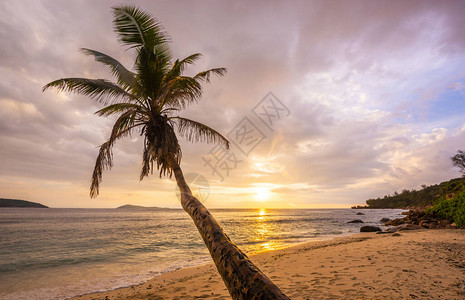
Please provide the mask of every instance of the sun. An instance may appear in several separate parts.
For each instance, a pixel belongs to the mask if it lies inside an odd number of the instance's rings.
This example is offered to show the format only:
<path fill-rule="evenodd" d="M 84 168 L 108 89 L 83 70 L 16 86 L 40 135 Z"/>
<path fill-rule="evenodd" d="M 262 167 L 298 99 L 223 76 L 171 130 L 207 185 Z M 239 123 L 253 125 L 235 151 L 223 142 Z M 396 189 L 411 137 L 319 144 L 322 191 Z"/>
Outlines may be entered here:
<path fill-rule="evenodd" d="M 264 201 L 268 200 L 271 196 L 271 192 L 268 188 L 264 187 L 255 187 L 254 190 L 254 196 L 257 201 Z"/>

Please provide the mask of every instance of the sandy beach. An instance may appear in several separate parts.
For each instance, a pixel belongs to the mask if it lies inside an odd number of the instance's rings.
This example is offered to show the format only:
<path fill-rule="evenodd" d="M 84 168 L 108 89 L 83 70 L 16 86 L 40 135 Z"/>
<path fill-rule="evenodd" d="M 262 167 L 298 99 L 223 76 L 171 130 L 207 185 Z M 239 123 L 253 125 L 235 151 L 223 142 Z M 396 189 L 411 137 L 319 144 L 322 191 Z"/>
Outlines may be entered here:
<path fill-rule="evenodd" d="M 325 241 L 304 243 L 294 247 L 252 255 L 251 259 L 292 299 L 410 299 L 418 298 L 427 299 L 465 299 L 465 230 L 421 230 L 419 231 L 402 231 L 399 235 L 366 233 Z M 80 296 L 74 299 L 231 299 L 220 277 L 212 264 L 181 269 L 158 276 L 140 285 Z"/>

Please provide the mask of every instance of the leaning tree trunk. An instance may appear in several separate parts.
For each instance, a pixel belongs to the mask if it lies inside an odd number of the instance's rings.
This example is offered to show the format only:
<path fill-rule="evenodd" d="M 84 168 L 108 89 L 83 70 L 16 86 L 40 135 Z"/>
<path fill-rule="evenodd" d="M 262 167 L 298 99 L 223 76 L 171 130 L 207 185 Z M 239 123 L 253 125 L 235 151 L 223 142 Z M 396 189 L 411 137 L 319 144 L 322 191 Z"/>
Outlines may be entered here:
<path fill-rule="evenodd" d="M 182 207 L 192 218 L 208 249 L 219 272 L 229 292 L 233 299 L 289 299 L 275 284 L 252 263 L 249 259 L 229 238 L 218 223 L 203 204 L 196 198 L 192 194 L 190 189 L 185 180 L 179 165 L 174 159 L 170 159 L 170 165 L 172 166 L 178 186 L 180 190 Z"/>

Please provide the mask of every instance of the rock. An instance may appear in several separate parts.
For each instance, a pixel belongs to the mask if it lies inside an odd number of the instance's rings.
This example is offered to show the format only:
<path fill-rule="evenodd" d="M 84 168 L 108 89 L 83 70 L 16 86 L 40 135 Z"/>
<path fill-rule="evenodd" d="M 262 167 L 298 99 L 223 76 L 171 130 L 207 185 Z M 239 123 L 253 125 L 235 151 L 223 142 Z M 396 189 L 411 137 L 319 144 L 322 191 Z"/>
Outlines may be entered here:
<path fill-rule="evenodd" d="M 400 236 L 401 236 L 401 234 L 397 232 L 395 233 L 393 233 L 392 236 L 397 236 L 395 237 Z"/>
<path fill-rule="evenodd" d="M 422 221 L 418 224 L 421 226 L 425 228 L 432 229 L 435 227 L 435 224 L 430 222 L 424 222 Z"/>
<path fill-rule="evenodd" d="M 360 232 L 379 232 L 382 230 L 378 227 L 374 226 L 364 226 L 360 228 Z"/>
<path fill-rule="evenodd" d="M 404 225 L 400 225 L 400 227 L 399 231 L 404 230 L 420 230 L 424 228 L 418 225 L 412 224 L 402 224 Z"/>
<path fill-rule="evenodd" d="M 394 227 L 388 229 L 387 231 L 391 232 L 395 232 L 405 230 L 417 230 L 424 229 L 424 227 L 418 225 L 412 224 L 404 224 Z"/>
<path fill-rule="evenodd" d="M 385 217 L 381 219 L 380 222 L 381 223 L 385 223 L 391 221 L 391 220 L 392 219 L 388 218 Z"/>
<path fill-rule="evenodd" d="M 363 213 L 359 212 L 355 215 L 366 215 Z"/>
<path fill-rule="evenodd" d="M 400 226 L 395 226 L 397 227 L 392 227 L 387 229 L 387 232 L 393 233 L 398 231 Z"/>
<path fill-rule="evenodd" d="M 361 220 L 357 219 L 352 221 L 346 222 L 349 223 L 365 223 Z"/>
<path fill-rule="evenodd" d="M 441 218 L 435 214 L 428 211 L 424 208 L 417 207 L 419 208 L 414 208 L 407 212 L 404 212 L 401 214 L 406 215 L 404 218 L 398 218 L 393 220 L 387 221 L 383 224 L 386 226 L 398 226 L 403 224 L 416 225 L 429 229 L 452 229 L 457 227 L 448 220 Z M 408 227 L 398 227 L 404 230 L 414 230 L 414 227 L 406 228 Z M 391 231 L 399 230 L 398 229 L 392 228 Z M 387 219 L 383 218 L 380 223 Z M 417 226 L 415 229 L 419 229 Z"/>
<path fill-rule="evenodd" d="M 450 221 L 445 219 L 441 220 L 438 222 L 439 228 L 445 228 L 450 227 Z"/>
<path fill-rule="evenodd" d="M 399 225 L 404 224 L 405 220 L 403 219 L 398 218 L 390 221 L 390 225 L 394 226 L 398 226 Z"/>

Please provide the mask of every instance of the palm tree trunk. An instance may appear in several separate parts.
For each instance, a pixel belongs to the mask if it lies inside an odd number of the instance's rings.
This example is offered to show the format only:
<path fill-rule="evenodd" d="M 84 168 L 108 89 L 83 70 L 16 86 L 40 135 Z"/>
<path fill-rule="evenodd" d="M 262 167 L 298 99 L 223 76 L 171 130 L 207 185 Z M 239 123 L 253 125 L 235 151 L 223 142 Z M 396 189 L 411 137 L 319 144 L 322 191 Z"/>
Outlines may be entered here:
<path fill-rule="evenodd" d="M 212 258 L 229 292 L 233 299 L 289 299 L 275 284 L 252 263 L 249 259 L 229 238 L 218 223 L 203 204 L 196 198 L 192 195 L 191 191 L 184 178 L 181 168 L 175 159 L 170 159 L 170 164 L 174 172 L 175 176 L 181 195 L 181 203 L 184 210 L 190 215 L 210 252 Z"/>

